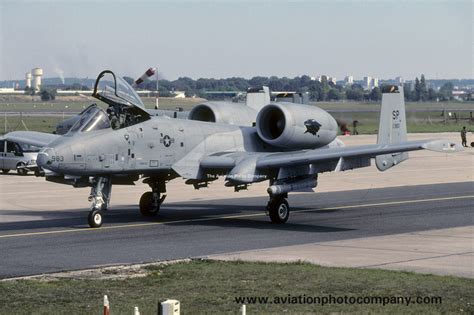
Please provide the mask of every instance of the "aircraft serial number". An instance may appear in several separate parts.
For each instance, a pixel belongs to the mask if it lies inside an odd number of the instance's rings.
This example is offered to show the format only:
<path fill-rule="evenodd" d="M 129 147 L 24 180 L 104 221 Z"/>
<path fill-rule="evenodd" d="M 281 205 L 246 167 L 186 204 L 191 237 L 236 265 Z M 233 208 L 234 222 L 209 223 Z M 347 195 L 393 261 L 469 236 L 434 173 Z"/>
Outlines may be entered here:
<path fill-rule="evenodd" d="M 399 110 L 396 110 L 392 111 L 392 116 L 393 120 L 397 119 L 398 118 L 400 113 Z"/>
<path fill-rule="evenodd" d="M 60 162 L 64 161 L 64 156 L 52 156 L 51 159 L 54 163 L 54 161 Z"/>

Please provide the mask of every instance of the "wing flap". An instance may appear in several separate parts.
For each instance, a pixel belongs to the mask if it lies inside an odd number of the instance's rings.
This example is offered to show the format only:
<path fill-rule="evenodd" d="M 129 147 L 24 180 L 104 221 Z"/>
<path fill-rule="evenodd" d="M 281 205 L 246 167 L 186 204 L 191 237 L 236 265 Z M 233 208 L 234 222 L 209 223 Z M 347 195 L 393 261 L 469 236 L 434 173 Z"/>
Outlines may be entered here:
<path fill-rule="evenodd" d="M 332 162 L 337 163 L 341 158 L 342 164 L 335 168 L 337 170 L 344 170 L 368 166 L 370 166 L 370 159 L 378 156 L 391 155 L 396 156 L 405 152 L 426 149 L 439 152 L 451 152 L 462 151 L 462 147 L 458 144 L 454 142 L 445 140 L 423 140 L 419 141 L 410 141 L 393 144 L 378 144 L 359 146 L 354 146 L 298 151 L 270 153 L 266 152 L 241 152 L 223 153 L 207 156 L 200 160 L 200 167 L 204 169 L 232 169 L 244 160 L 253 155 L 256 159 L 256 169 L 274 169 L 319 163 Z"/>

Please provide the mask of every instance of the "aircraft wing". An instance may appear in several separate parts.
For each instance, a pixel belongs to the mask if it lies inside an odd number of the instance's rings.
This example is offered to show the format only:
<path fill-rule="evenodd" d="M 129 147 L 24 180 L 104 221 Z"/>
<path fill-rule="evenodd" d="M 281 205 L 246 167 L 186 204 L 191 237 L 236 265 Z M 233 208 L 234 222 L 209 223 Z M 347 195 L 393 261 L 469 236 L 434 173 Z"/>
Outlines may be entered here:
<path fill-rule="evenodd" d="M 40 147 L 46 146 L 47 145 L 59 137 L 61 135 L 31 131 L 14 131 L 4 135 L 4 138 L 11 141 L 16 142 L 28 144 Z"/>
<path fill-rule="evenodd" d="M 265 169 L 288 168 L 312 164 L 330 162 L 336 162 L 340 159 L 355 159 L 359 158 L 368 159 L 383 155 L 426 149 L 438 152 L 450 152 L 461 151 L 462 147 L 457 143 L 445 140 L 423 140 L 419 141 L 410 141 L 394 144 L 375 144 L 371 145 L 342 147 L 296 151 L 269 153 L 264 152 L 258 153 L 235 152 L 223 153 L 219 153 L 203 158 L 200 164 L 203 169 L 231 169 L 246 161 L 252 160 L 254 169 Z M 352 168 L 358 168 L 357 164 L 352 164 Z"/>
<path fill-rule="evenodd" d="M 269 168 L 295 166 L 335 160 L 341 158 L 352 158 L 365 157 L 374 158 L 380 155 L 392 154 L 417 150 L 426 149 L 438 152 L 452 152 L 462 150 L 461 146 L 453 142 L 442 140 L 423 140 L 421 141 L 410 141 L 394 144 L 376 144 L 372 145 L 340 147 L 336 148 L 320 149 L 295 152 L 276 153 L 268 154 L 258 159 L 256 164 L 257 168 Z"/>

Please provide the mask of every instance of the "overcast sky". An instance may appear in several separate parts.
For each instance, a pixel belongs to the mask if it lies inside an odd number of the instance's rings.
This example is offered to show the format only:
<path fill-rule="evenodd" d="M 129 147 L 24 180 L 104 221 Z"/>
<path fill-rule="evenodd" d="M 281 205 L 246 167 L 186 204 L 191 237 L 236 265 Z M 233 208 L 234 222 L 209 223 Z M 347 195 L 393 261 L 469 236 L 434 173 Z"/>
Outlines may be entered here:
<path fill-rule="evenodd" d="M 0 0 L 0 80 L 24 79 L 24 73 L 35 67 L 43 67 L 46 77 L 64 76 L 95 77 L 101 70 L 109 68 L 123 75 L 138 76 L 151 66 L 157 66 L 165 78 L 174 79 L 180 76 L 198 77 L 223 77 L 240 76 L 248 78 L 258 75 L 295 76 L 305 74 L 312 76 L 327 74 L 341 79 L 350 74 L 359 79 L 367 75 L 382 78 L 393 78 L 400 75 L 409 80 L 423 73 L 429 78 L 473 78 L 473 8 L 471 0 L 448 1 L 206 1 L 38 1 Z"/>

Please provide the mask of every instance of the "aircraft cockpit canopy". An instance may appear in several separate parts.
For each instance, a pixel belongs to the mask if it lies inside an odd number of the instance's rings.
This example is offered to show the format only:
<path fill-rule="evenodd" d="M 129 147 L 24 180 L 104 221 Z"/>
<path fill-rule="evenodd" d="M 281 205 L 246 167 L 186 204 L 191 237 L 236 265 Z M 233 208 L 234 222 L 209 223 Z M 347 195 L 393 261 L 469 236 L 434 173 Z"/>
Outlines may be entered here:
<path fill-rule="evenodd" d="M 141 108 L 145 108 L 144 104 L 138 95 L 135 91 L 124 79 L 119 76 L 116 76 L 112 71 L 106 70 L 100 73 L 96 81 L 93 96 L 110 105 L 136 106 Z"/>
<path fill-rule="evenodd" d="M 104 110 L 100 108 L 96 105 L 92 105 L 87 109 L 86 109 L 79 119 L 71 128 L 67 134 L 71 134 L 79 131 L 82 132 L 89 132 L 94 130 L 98 130 L 110 128 L 111 126 L 108 116 Z"/>
<path fill-rule="evenodd" d="M 116 76 L 111 70 L 105 70 L 100 73 L 97 78 L 92 96 L 108 104 L 115 117 L 114 121 L 112 125 L 113 129 L 117 129 L 143 122 L 151 118 L 142 101 L 131 85 L 128 84 L 124 79 L 119 76 Z M 115 122 L 118 121 L 118 126 Z"/>

